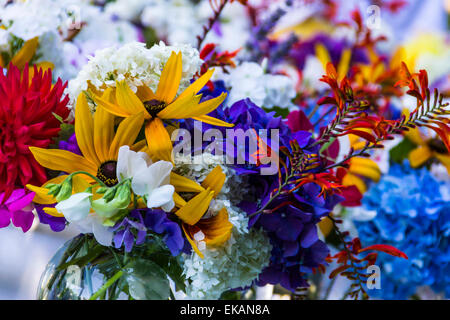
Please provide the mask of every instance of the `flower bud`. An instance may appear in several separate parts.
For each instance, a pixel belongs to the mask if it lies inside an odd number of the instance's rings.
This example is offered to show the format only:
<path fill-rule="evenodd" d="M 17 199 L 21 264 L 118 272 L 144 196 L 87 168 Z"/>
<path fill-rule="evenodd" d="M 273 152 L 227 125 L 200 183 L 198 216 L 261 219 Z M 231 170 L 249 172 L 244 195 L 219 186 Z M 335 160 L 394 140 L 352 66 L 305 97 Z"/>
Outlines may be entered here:
<path fill-rule="evenodd" d="M 70 178 L 66 178 L 61 185 L 61 187 L 58 193 L 55 197 L 57 202 L 60 202 L 69 198 L 72 194 L 72 179 Z"/>
<path fill-rule="evenodd" d="M 49 184 L 44 187 L 47 188 L 49 190 L 48 195 L 52 195 L 55 196 L 59 193 L 61 186 L 58 184 Z"/>
<path fill-rule="evenodd" d="M 104 193 L 103 198 L 106 201 L 104 202 L 109 202 L 114 199 L 117 190 L 114 186 L 113 188 L 108 188 L 108 190 Z"/>
<path fill-rule="evenodd" d="M 115 198 L 116 206 L 122 208 L 127 207 L 131 201 L 131 183 L 130 181 L 126 181 L 126 182 L 119 186 L 119 187 L 116 193 Z"/>

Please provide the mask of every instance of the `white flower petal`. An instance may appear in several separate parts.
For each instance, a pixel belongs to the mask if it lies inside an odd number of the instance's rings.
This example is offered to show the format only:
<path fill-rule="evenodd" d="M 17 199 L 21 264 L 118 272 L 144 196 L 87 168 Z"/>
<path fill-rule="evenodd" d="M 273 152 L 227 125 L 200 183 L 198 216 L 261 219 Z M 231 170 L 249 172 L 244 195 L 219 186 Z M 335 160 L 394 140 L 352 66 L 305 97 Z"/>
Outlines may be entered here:
<path fill-rule="evenodd" d="M 148 182 L 152 180 L 152 177 L 150 172 L 148 168 L 141 168 L 141 170 L 137 171 L 133 177 L 132 182 L 132 189 L 135 194 L 142 196 L 146 194 L 147 194 L 148 186 Z"/>
<path fill-rule="evenodd" d="M 71 196 L 67 199 L 60 202 L 54 207 L 63 214 L 66 219 L 70 222 L 77 221 L 84 219 L 88 216 L 91 206 L 90 198 L 92 195 L 91 193 L 81 192 L 82 193 L 77 193 Z"/>
<path fill-rule="evenodd" d="M 160 187 L 153 190 L 148 196 L 147 202 L 147 206 L 150 208 L 160 207 L 167 204 L 171 202 L 173 202 L 173 195 L 175 190 L 173 186 L 171 185 L 165 185 Z"/>
<path fill-rule="evenodd" d="M 110 246 L 112 242 L 113 236 L 113 232 L 110 228 L 105 226 L 101 224 L 100 220 L 98 219 L 93 218 L 92 225 L 92 232 L 98 243 L 104 246 Z"/>
<path fill-rule="evenodd" d="M 122 146 L 119 150 L 116 172 L 119 182 L 125 179 L 134 177 L 137 173 L 148 167 L 152 163 L 151 160 L 147 154 L 143 152 L 137 152 L 130 150 L 129 146 Z"/>
<path fill-rule="evenodd" d="M 172 171 L 173 167 L 172 163 L 167 161 L 162 161 L 162 160 L 153 164 L 148 168 L 149 170 L 149 175 L 151 175 L 152 179 L 148 182 L 149 190 L 150 191 L 155 188 L 156 188 L 161 185 L 169 184 L 170 182 L 170 172 Z"/>

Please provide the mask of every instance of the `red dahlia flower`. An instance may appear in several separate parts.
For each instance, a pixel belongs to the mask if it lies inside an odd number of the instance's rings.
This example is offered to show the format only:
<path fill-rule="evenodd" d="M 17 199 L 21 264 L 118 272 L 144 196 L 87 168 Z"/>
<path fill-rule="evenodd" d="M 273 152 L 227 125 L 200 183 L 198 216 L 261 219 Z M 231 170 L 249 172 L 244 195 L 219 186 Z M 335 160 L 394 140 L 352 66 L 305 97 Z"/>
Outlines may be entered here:
<path fill-rule="evenodd" d="M 40 185 L 46 181 L 46 174 L 44 168 L 39 165 L 29 150 L 30 146 L 45 148 L 51 144 L 52 138 L 58 135 L 60 128 L 60 123 L 55 114 L 65 119 L 70 111 L 66 106 L 69 100 L 68 96 L 63 95 L 68 82 L 63 84 L 60 78 L 53 86 L 51 70 L 44 71 L 35 66 L 33 76 L 29 78 L 27 65 L 21 73 L 17 67 L 11 65 L 7 74 L 4 75 L 0 67 L 0 193 L 5 192 L 5 196 L 2 202 L 6 200 L 15 188 L 29 184 Z"/>

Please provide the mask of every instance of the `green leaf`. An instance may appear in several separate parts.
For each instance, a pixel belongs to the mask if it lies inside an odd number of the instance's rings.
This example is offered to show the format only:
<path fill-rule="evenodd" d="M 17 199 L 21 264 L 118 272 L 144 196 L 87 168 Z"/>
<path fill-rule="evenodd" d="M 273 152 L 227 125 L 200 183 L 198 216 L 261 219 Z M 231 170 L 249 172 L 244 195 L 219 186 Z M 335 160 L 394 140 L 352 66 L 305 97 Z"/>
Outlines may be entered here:
<path fill-rule="evenodd" d="M 267 112 L 275 112 L 275 118 L 276 116 L 280 116 L 283 118 L 287 118 L 287 117 L 289 113 L 289 109 L 287 108 L 283 108 L 276 106 L 275 106 L 271 108 L 267 108 L 263 107 L 263 109 Z"/>
<path fill-rule="evenodd" d="M 162 268 L 157 264 L 151 261 L 142 259 L 132 260 L 124 269 L 125 277 L 129 287 L 129 292 L 132 298 L 138 300 L 165 300 L 169 298 L 170 292 L 169 282 L 166 274 Z"/>
<path fill-rule="evenodd" d="M 409 153 L 417 147 L 417 145 L 410 140 L 406 138 L 396 146 L 389 151 L 390 159 L 391 162 L 402 164 L 403 161 L 408 157 Z"/>
<path fill-rule="evenodd" d="M 59 132 L 58 137 L 53 138 L 53 142 L 51 146 L 51 147 L 58 148 L 60 140 L 61 141 L 68 141 L 74 132 L 74 125 L 71 124 L 61 123 L 61 129 Z M 55 114 L 54 114 L 56 118 L 57 115 Z M 57 118 L 59 121 L 60 119 Z"/>

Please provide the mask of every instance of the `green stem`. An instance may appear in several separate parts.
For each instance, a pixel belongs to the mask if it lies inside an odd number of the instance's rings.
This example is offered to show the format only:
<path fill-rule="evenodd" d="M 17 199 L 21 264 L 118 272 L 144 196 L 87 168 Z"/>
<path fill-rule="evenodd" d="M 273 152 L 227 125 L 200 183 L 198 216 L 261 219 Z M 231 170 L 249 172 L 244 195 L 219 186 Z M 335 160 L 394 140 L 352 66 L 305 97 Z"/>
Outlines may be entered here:
<path fill-rule="evenodd" d="M 112 285 L 119 279 L 123 276 L 124 272 L 121 270 L 120 270 L 101 287 L 95 294 L 91 296 L 89 300 L 95 300 L 100 296 L 105 293 L 108 288 Z"/>
<path fill-rule="evenodd" d="M 66 179 L 71 178 L 75 175 L 79 174 L 83 174 L 88 176 L 90 177 L 100 184 L 101 186 L 106 187 L 107 187 L 107 185 L 95 176 L 87 172 L 83 171 L 76 171 L 69 175 Z"/>

